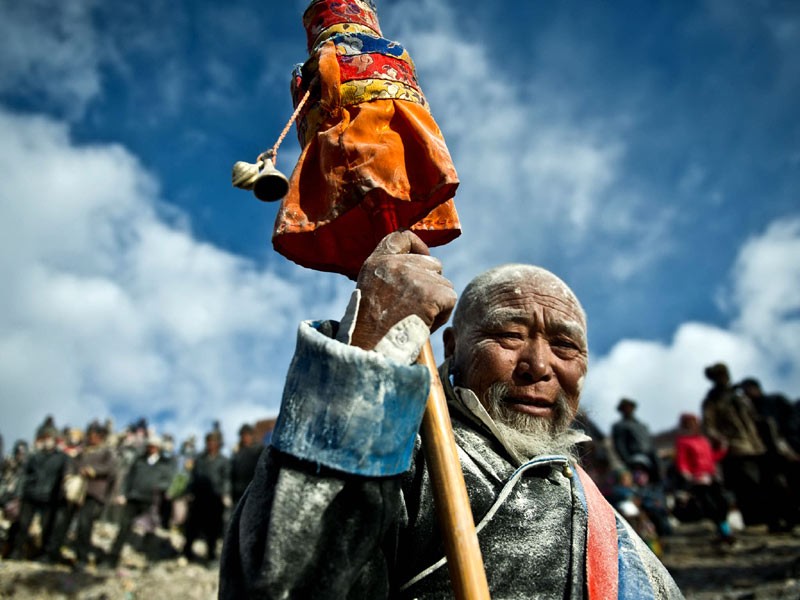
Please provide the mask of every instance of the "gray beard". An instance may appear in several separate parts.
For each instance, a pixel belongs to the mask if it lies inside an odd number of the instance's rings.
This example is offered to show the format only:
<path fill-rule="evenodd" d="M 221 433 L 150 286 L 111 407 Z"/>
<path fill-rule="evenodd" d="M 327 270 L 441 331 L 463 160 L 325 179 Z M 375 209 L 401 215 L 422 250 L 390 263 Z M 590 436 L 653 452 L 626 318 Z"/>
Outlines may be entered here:
<path fill-rule="evenodd" d="M 565 398 L 560 393 L 556 400 L 553 419 L 547 419 L 521 413 L 510 408 L 504 400 L 508 392 L 508 386 L 504 383 L 495 383 L 485 392 L 484 403 L 486 408 L 506 442 L 513 450 L 526 459 L 549 454 L 563 455 L 575 461 L 575 439 L 569 428 L 572 418 Z"/>

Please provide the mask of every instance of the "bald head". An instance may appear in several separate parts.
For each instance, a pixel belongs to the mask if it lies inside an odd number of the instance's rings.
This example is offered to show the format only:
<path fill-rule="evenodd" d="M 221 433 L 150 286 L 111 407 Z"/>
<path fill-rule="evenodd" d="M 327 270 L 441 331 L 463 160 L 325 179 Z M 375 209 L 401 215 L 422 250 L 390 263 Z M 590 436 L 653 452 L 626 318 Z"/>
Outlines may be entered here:
<path fill-rule="evenodd" d="M 581 304 L 569 286 L 553 273 L 541 267 L 525 264 L 505 264 L 490 269 L 477 276 L 467 285 L 458 302 L 453 318 L 453 327 L 461 330 L 469 323 L 477 323 L 495 308 L 490 304 L 493 298 L 509 289 L 522 292 L 523 287 L 536 290 L 539 296 L 544 299 L 549 298 L 572 308 L 579 321 L 580 326 L 586 331 L 586 316 Z"/>

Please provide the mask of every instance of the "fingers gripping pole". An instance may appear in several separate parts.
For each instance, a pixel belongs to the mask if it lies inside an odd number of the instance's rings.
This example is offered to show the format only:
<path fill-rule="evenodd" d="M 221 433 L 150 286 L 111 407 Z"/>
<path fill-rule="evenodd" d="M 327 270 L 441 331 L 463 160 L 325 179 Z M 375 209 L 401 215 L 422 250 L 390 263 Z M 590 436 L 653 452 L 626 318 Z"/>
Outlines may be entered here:
<path fill-rule="evenodd" d="M 444 392 L 429 340 L 422 348 L 418 362 L 428 367 L 431 374 L 431 388 L 422 425 L 422 435 L 433 486 L 436 509 L 444 542 L 453 592 L 457 600 L 488 600 L 490 596 L 469 500 L 457 451 Z"/>

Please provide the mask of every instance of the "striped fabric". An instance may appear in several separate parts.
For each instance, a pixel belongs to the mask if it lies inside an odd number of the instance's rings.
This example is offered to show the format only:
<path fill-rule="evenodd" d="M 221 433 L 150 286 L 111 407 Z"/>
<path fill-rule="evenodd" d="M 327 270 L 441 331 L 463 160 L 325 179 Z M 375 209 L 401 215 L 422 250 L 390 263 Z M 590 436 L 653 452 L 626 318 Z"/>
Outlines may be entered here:
<path fill-rule="evenodd" d="M 372 33 L 375 37 L 382 37 L 374 4 L 369 0 L 351 0 L 347 1 L 327 0 L 316 0 L 311 3 L 303 15 L 303 23 L 307 33 L 308 52 L 312 52 L 316 47 L 333 32 L 359 30 Z"/>

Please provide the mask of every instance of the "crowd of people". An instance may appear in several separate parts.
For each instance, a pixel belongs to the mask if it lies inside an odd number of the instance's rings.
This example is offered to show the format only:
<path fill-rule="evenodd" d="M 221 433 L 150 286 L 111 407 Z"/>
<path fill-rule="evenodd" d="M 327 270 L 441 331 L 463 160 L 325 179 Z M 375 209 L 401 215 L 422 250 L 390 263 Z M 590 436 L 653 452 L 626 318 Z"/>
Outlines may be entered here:
<path fill-rule="evenodd" d="M 68 427 L 58 428 L 49 415 L 36 430 L 32 447 L 24 440 L 17 441 L 8 456 L 3 458 L 0 485 L 0 506 L 3 518 L 2 558 L 37 560 L 52 564 L 69 562 L 78 568 L 92 563 L 114 567 L 119 564 L 125 544 L 131 543 L 150 560 L 175 556 L 180 552 L 187 560 L 214 564 L 223 531 L 226 512 L 240 498 L 251 479 L 263 447 L 250 424 L 241 425 L 238 442 L 229 458 L 221 452 L 223 441 L 218 423 L 205 436 L 203 449 L 197 449 L 194 436 L 177 447 L 171 435 L 158 436 L 143 418 L 120 432 L 114 432 L 110 422 L 92 421 L 84 430 Z M 92 538 L 98 520 L 116 524 L 113 540 L 103 548 L 93 545 Z M 181 532 L 182 546 L 176 548 L 164 532 Z M 204 541 L 205 552 L 195 553 L 195 540 Z"/>
<path fill-rule="evenodd" d="M 64 548 L 71 547 L 75 565 L 86 565 L 90 560 L 116 567 L 136 524 L 140 537 L 137 546 L 151 561 L 180 551 L 188 560 L 214 562 L 228 509 L 239 501 L 251 479 L 263 447 L 250 424 L 241 426 L 239 440 L 229 459 L 221 453 L 222 436 L 217 425 L 205 437 L 204 449 L 197 451 L 194 437 L 177 446 L 170 435 L 156 436 L 143 419 L 114 434 L 110 422 L 92 421 L 84 431 L 67 427 L 59 430 L 49 416 L 36 431 L 33 449 L 20 439 L 3 460 L 0 499 L 5 524 L 2 557 L 15 559 L 28 558 L 50 563 L 65 562 Z M 623 397 L 617 408 L 621 416 L 607 436 L 581 413 L 573 425 L 591 435 L 592 441 L 584 450 L 583 463 L 605 497 L 659 556 L 675 522 L 708 519 L 715 525 L 719 544 L 733 545 L 737 537 L 728 516 L 739 513 L 744 525 L 766 524 L 770 532 L 788 531 L 800 522 L 800 402 L 791 403 L 783 394 L 765 394 L 758 380 L 750 377 L 733 386 L 727 366 L 718 362 L 704 371 L 712 386 L 697 413 L 680 414 L 672 445 L 658 447 L 650 429 L 636 417 L 637 402 Z M 92 545 L 92 530 L 99 519 L 117 524 L 117 534 L 105 552 Z M 156 529 L 180 529 L 184 540 L 182 550 L 166 546 Z M 204 541 L 205 553 L 199 558 L 194 551 L 196 539 Z M 39 527 L 34 538 L 31 526 L 37 514 Z"/>
<path fill-rule="evenodd" d="M 716 528 L 716 541 L 726 548 L 736 544 L 735 528 L 751 525 L 765 525 L 770 533 L 790 532 L 800 521 L 800 400 L 792 402 L 782 393 L 765 393 L 758 379 L 749 377 L 733 385 L 728 365 L 717 363 L 706 368 L 704 373 L 711 386 L 697 413 L 681 413 L 670 443 L 663 443 L 659 449 L 649 428 L 635 416 L 637 402 L 624 397 L 617 406 L 621 417 L 613 426 L 605 447 L 596 440 L 605 440 L 601 432 L 594 432 L 595 441 L 587 458 L 591 473 L 608 500 L 633 526 L 657 554 L 663 551 L 663 542 L 672 532 L 673 520 L 686 521 L 710 520 Z M 730 523 L 731 516 L 738 521 Z"/>
<path fill-rule="evenodd" d="M 250 424 L 241 425 L 239 439 L 229 459 L 221 453 L 222 436 L 217 425 L 206 435 L 204 448 L 198 452 L 194 438 L 189 438 L 177 448 L 171 435 L 156 436 L 143 419 L 116 433 L 109 422 L 92 421 L 83 431 L 69 427 L 58 429 L 48 416 L 37 430 L 32 448 L 23 440 L 17 441 L 2 463 L 0 500 L 5 526 L 2 550 L 3 558 L 40 560 L 49 563 L 66 562 L 64 548 L 71 548 L 76 566 L 90 562 L 118 566 L 124 545 L 131 541 L 135 522 L 139 536 L 137 546 L 150 561 L 180 553 L 189 560 L 214 563 L 227 511 L 239 501 L 253 476 L 263 445 Z M 650 429 L 636 417 L 637 402 L 624 397 L 617 406 L 620 417 L 607 436 L 581 412 L 572 426 L 589 434 L 593 441 L 584 446 L 583 464 L 609 502 L 622 514 L 658 556 L 676 521 L 710 520 L 715 525 L 719 544 L 732 545 L 737 537 L 728 517 L 738 512 L 744 525 L 766 524 L 770 532 L 788 531 L 800 522 L 800 401 L 792 403 L 782 394 L 764 394 L 758 379 L 748 378 L 733 386 L 727 366 L 718 362 L 704 371 L 712 385 L 697 414 L 680 414 L 672 445 L 658 447 Z M 118 525 L 111 547 L 103 551 L 92 544 L 92 530 L 99 519 Z M 156 529 L 178 529 L 183 535 L 183 548 L 166 546 Z M 194 551 L 196 539 L 204 541 L 205 553 L 199 558 Z M 31 526 L 38 514 L 38 528 L 34 537 Z"/>

